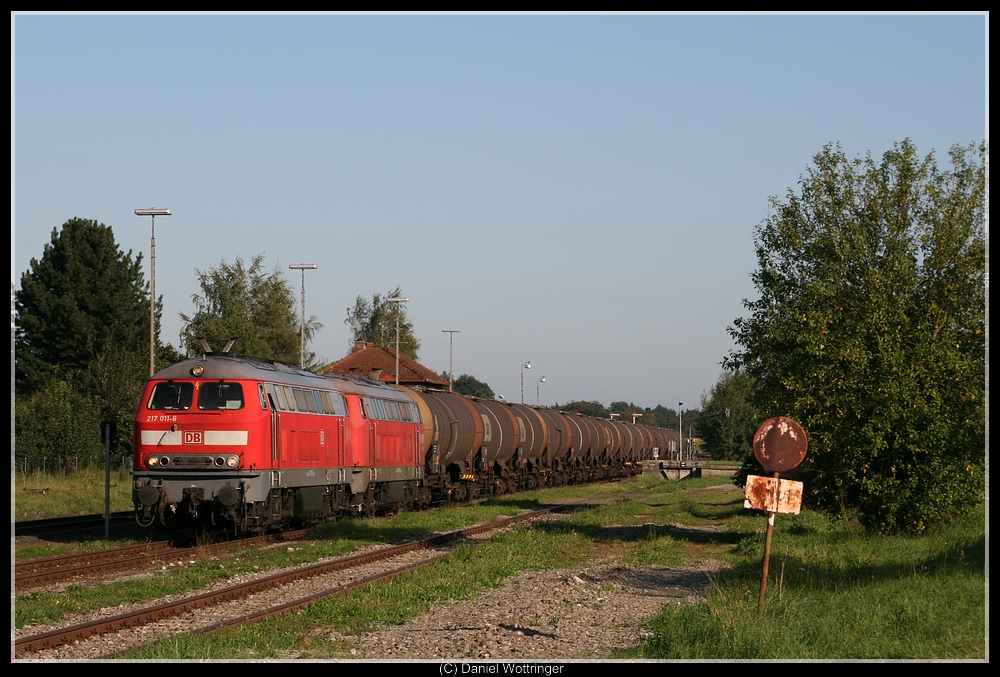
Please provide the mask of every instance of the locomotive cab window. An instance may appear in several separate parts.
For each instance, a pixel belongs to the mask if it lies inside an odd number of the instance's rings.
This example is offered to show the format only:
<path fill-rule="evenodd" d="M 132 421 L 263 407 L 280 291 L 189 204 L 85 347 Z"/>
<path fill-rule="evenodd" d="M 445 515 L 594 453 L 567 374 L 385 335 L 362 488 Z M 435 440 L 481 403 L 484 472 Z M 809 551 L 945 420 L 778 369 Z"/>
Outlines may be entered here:
<path fill-rule="evenodd" d="M 194 388 L 192 383 L 164 382 L 155 385 L 147 406 L 149 410 L 186 410 L 192 407 Z"/>
<path fill-rule="evenodd" d="M 275 408 L 279 410 L 287 410 L 284 393 L 279 385 L 267 384 L 265 388 Z"/>
<path fill-rule="evenodd" d="M 243 388 L 240 383 L 218 382 L 206 382 L 202 384 L 198 400 L 198 408 L 202 410 L 235 410 L 244 408 Z"/>

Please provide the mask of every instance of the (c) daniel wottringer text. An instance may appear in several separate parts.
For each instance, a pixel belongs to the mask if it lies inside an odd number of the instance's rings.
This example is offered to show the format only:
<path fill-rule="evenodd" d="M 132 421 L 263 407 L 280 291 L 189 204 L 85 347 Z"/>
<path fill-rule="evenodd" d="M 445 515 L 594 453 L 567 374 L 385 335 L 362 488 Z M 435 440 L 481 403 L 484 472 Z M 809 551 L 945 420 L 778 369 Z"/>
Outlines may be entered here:
<path fill-rule="evenodd" d="M 463 675 L 541 675 L 551 677 L 555 675 L 561 675 L 565 666 L 556 664 L 510 663 L 442 663 L 438 673 L 444 677 L 457 677 Z"/>

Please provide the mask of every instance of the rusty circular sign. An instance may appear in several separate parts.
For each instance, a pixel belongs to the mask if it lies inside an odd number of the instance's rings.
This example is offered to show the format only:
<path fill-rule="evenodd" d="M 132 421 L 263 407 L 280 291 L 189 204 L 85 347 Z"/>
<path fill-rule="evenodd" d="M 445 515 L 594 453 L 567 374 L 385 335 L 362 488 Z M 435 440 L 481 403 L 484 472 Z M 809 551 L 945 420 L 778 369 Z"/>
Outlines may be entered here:
<path fill-rule="evenodd" d="M 807 444 L 805 432 L 798 423 L 789 418 L 779 416 L 767 420 L 759 427 L 754 436 L 753 447 L 755 457 L 766 470 L 774 472 L 783 472 L 796 468 L 806 456 Z"/>

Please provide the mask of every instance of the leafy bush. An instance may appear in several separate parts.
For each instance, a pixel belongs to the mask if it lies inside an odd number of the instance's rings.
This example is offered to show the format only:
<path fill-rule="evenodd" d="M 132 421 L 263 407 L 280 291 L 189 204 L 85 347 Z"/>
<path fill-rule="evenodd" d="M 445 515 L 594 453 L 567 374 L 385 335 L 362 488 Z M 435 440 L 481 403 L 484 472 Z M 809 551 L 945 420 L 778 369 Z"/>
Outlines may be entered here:
<path fill-rule="evenodd" d="M 950 170 L 939 170 L 932 156 L 920 159 L 910 141 L 903 141 L 878 160 L 871 157 L 848 159 L 838 147 L 826 147 L 785 202 L 772 200 L 773 214 L 755 229 L 758 270 L 752 275 L 760 299 L 743 302 L 751 314 L 729 329 L 739 348 L 727 360 L 727 368 L 739 368 L 756 380 L 754 403 L 762 418 L 783 414 L 797 420 L 807 432 L 810 447 L 805 463 L 814 473 L 806 488 L 812 505 L 856 516 L 869 530 L 917 532 L 967 513 L 982 500 L 985 476 L 985 147 L 953 147 Z M 750 455 L 742 473 L 757 469 Z"/>

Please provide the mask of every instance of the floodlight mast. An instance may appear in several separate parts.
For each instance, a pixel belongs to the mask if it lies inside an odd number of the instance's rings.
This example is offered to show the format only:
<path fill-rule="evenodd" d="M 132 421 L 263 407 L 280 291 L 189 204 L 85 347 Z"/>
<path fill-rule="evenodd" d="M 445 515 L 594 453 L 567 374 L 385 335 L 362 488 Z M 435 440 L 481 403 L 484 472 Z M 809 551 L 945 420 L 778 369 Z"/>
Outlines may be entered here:
<path fill-rule="evenodd" d="M 462 330 L 453 328 L 445 328 L 440 331 L 450 334 L 449 363 L 449 392 L 453 392 L 453 341 L 454 333 L 458 333 Z"/>
<path fill-rule="evenodd" d="M 396 336 L 395 359 L 395 384 L 399 385 L 399 343 L 400 339 L 399 314 L 399 310 L 397 305 L 396 314 Z M 389 297 L 385 302 L 397 304 L 408 302 L 409 298 L 399 297 Z"/>
<path fill-rule="evenodd" d="M 293 270 L 301 270 L 301 312 L 300 335 L 300 367 L 304 367 L 304 333 L 305 311 L 305 293 L 304 276 L 305 270 L 317 269 L 317 264 L 306 263 L 290 264 L 289 268 Z"/>
<path fill-rule="evenodd" d="M 136 216 L 151 216 L 151 222 L 150 278 L 151 285 L 150 304 L 150 377 L 155 373 L 155 252 L 155 217 L 172 215 L 171 209 L 165 208 L 153 208 L 137 209 L 133 210 Z"/>
<path fill-rule="evenodd" d="M 683 460 L 683 424 L 682 411 L 683 401 L 679 401 L 678 407 L 679 427 L 678 425 L 679 441 L 679 451 L 678 460 Z"/>

